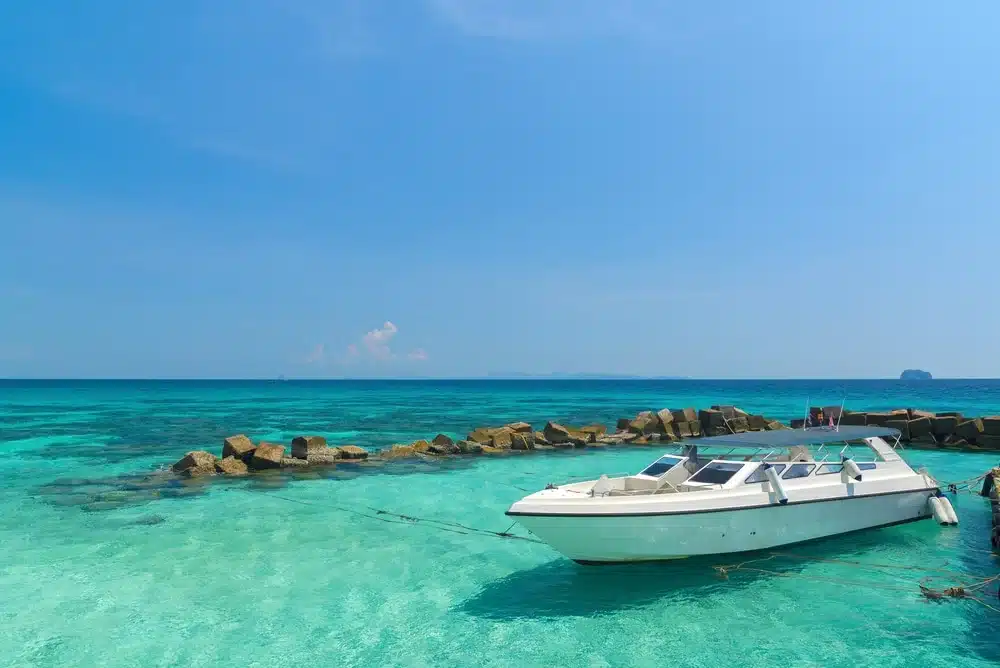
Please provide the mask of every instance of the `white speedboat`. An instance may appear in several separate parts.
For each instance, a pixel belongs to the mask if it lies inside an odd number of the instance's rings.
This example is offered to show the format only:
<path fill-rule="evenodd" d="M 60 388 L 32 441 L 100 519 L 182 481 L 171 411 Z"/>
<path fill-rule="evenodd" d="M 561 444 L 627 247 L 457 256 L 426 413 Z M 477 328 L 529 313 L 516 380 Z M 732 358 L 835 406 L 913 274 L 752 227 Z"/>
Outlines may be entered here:
<path fill-rule="evenodd" d="M 915 471 L 898 455 L 899 432 L 890 428 L 845 426 L 837 427 L 742 433 L 681 442 L 638 474 L 548 487 L 514 503 L 506 513 L 544 542 L 580 564 L 658 560 L 759 550 L 851 532 L 936 517 L 943 523 L 958 523 L 950 504 L 940 495 L 939 483 L 923 469 Z"/>

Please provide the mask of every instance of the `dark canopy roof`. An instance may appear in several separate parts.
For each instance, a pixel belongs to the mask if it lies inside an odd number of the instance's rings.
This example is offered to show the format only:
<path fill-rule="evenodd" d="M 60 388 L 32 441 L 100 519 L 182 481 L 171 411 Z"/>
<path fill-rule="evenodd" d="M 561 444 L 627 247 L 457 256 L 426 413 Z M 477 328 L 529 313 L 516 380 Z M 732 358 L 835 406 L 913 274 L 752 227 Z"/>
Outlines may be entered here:
<path fill-rule="evenodd" d="M 702 445 L 736 447 L 740 446 L 763 447 L 790 447 L 798 445 L 831 443 L 858 440 L 873 437 L 898 437 L 900 433 L 897 429 L 872 426 L 852 426 L 844 425 L 836 429 L 827 427 L 806 429 L 790 429 L 770 431 L 750 432 L 703 438 L 689 442 L 693 445 Z"/>

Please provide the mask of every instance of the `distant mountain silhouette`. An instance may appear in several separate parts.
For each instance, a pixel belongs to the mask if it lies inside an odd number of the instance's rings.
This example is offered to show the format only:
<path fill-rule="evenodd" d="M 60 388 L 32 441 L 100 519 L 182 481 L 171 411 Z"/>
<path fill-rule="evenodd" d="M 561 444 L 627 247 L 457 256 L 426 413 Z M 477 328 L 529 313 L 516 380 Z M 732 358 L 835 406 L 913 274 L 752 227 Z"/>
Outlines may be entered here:
<path fill-rule="evenodd" d="M 486 377 L 493 378 L 501 378 L 516 379 L 520 378 L 539 379 L 658 379 L 683 379 L 687 377 L 679 376 L 647 376 L 618 374 L 577 372 L 575 373 L 538 373 L 516 372 L 489 372 Z"/>
<path fill-rule="evenodd" d="M 903 371 L 900 375 L 900 380 L 928 380 L 932 379 L 932 375 L 926 371 L 918 369 L 908 369 Z"/>

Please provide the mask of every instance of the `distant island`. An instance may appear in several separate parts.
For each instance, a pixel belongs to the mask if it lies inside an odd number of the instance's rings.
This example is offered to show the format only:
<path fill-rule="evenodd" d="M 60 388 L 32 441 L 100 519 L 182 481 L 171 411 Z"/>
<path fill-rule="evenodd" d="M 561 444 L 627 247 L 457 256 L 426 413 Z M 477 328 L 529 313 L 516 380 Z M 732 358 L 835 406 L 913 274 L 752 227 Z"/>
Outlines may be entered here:
<path fill-rule="evenodd" d="M 685 377 L 675 376 L 649 376 L 614 374 L 598 373 L 561 373 L 557 372 L 549 373 L 505 372 L 488 372 L 487 378 L 512 379 L 594 379 L 633 380 L 637 379 L 648 380 L 674 380 L 685 379 Z"/>
<path fill-rule="evenodd" d="M 900 380 L 931 380 L 932 376 L 930 372 L 918 369 L 908 369 L 903 371 L 900 375 Z"/>

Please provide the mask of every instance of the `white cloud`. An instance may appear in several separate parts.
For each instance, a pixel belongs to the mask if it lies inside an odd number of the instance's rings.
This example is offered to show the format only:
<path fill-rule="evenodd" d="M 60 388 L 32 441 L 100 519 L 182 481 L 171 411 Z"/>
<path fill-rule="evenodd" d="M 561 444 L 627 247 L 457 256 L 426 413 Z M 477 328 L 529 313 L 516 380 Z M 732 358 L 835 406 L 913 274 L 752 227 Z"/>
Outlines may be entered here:
<path fill-rule="evenodd" d="M 365 348 L 372 358 L 379 360 L 391 360 L 394 356 L 388 344 L 398 332 L 398 328 L 390 321 L 386 321 L 381 328 L 370 331 L 364 335 L 362 342 Z"/>

